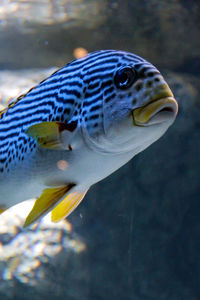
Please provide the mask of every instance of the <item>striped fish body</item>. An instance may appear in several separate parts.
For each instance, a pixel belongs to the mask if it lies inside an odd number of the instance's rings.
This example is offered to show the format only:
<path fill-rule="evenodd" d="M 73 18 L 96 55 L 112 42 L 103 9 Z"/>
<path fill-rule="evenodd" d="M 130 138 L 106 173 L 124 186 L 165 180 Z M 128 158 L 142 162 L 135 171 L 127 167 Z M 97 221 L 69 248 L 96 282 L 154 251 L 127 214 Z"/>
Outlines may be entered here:
<path fill-rule="evenodd" d="M 34 222 L 53 208 L 52 221 L 58 221 L 69 214 L 81 201 L 89 187 L 112 173 L 163 135 L 166 130 L 174 121 L 177 111 L 177 104 L 170 89 L 160 73 L 154 66 L 145 60 L 133 54 L 121 51 L 107 50 L 93 53 L 81 59 L 74 61 L 57 71 L 26 94 L 18 98 L 16 102 L 1 113 L 0 126 L 0 180 L 1 184 L 0 203 L 8 207 L 30 198 L 38 197 L 34 207 L 28 216 L 25 223 L 26 226 Z"/>

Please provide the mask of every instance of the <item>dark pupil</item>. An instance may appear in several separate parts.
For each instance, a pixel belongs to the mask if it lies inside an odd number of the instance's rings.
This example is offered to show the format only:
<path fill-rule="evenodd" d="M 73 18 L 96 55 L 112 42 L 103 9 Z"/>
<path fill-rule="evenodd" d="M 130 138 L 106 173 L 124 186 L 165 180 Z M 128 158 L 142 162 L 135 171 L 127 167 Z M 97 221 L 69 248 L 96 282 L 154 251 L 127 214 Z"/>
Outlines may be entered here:
<path fill-rule="evenodd" d="M 123 86 L 127 84 L 128 84 L 129 79 L 129 75 L 127 71 L 126 71 L 122 73 L 120 77 L 120 82 L 119 82 L 121 86 Z"/>
<path fill-rule="evenodd" d="M 117 72 L 114 79 L 116 87 L 120 89 L 127 89 L 132 85 L 135 80 L 135 71 L 130 67 L 126 67 L 117 71 Z"/>

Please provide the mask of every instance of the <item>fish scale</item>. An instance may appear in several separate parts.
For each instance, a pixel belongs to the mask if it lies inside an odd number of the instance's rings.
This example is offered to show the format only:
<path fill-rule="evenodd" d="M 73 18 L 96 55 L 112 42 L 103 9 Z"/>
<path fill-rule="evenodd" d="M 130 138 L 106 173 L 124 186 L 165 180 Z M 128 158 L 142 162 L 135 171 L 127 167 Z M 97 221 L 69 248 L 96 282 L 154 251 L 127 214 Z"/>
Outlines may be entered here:
<path fill-rule="evenodd" d="M 0 203 L 8 207 L 28 198 L 38 197 L 32 210 L 26 219 L 25 226 L 30 225 L 52 209 L 52 221 L 58 221 L 69 214 L 80 203 L 89 187 L 112 173 L 159 138 L 174 121 L 177 111 L 177 104 L 169 87 L 160 73 L 153 65 L 137 55 L 123 51 L 109 50 L 102 50 L 88 55 L 72 62 L 55 72 L 49 77 L 20 97 L 0 114 L 0 174 L 1 186 Z M 66 169 L 59 169 L 59 162 L 65 161 Z"/>

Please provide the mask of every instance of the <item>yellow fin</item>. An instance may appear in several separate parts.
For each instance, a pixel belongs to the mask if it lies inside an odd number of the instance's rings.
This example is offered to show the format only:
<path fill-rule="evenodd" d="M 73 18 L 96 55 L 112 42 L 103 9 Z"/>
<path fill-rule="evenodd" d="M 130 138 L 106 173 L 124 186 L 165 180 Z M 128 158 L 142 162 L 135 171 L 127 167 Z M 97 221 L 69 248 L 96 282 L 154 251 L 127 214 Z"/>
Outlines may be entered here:
<path fill-rule="evenodd" d="M 43 191 L 41 195 L 36 201 L 31 211 L 27 217 L 26 219 L 23 227 L 26 227 L 30 225 L 36 221 L 41 217 L 50 211 L 56 204 L 69 190 L 75 186 L 75 184 L 71 183 L 66 186 L 57 188 L 48 188 Z"/>
<path fill-rule="evenodd" d="M 0 208 L 0 214 L 1 214 L 6 210 L 4 208 Z"/>
<path fill-rule="evenodd" d="M 45 148 L 56 149 L 63 149 L 63 145 L 61 136 L 61 132 L 63 129 L 65 125 L 64 123 L 54 122 L 43 122 L 34 125 L 30 127 L 26 130 L 26 134 L 37 140 L 37 141 L 41 146 Z"/>
<path fill-rule="evenodd" d="M 52 211 L 51 214 L 51 218 L 52 222 L 58 222 L 69 215 L 80 203 L 83 199 L 88 189 L 87 190 L 81 193 L 77 191 L 75 192 L 73 192 L 66 196 L 66 198 L 59 203 Z"/>

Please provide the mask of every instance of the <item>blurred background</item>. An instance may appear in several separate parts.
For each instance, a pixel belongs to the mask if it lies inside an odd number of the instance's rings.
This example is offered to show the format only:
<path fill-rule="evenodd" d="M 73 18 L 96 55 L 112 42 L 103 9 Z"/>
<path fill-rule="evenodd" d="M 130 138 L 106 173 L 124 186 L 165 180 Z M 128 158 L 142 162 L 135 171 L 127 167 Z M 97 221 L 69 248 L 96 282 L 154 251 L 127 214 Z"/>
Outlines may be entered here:
<path fill-rule="evenodd" d="M 83 202 L 67 220 L 53 226 L 47 219 L 23 232 L 21 228 L 22 220 L 27 208 L 20 205 L 18 210 L 9 210 L 0 219 L 0 299 L 29 300 L 35 299 L 66 300 L 105 300 L 115 299 L 124 300 L 200 300 L 200 262 L 199 258 L 200 246 L 200 207 L 199 200 L 200 182 L 199 178 L 200 162 L 199 150 L 200 146 L 200 104 L 199 100 L 200 86 L 200 0 L 117 0 L 51 0 L 19 1 L 0 0 L 0 100 L 2 108 L 12 99 L 28 89 L 50 74 L 57 68 L 88 52 L 104 49 L 121 49 L 136 53 L 156 65 L 165 76 L 179 103 L 179 114 L 175 123 L 161 139 L 131 161 L 117 172 L 90 189 Z"/>

